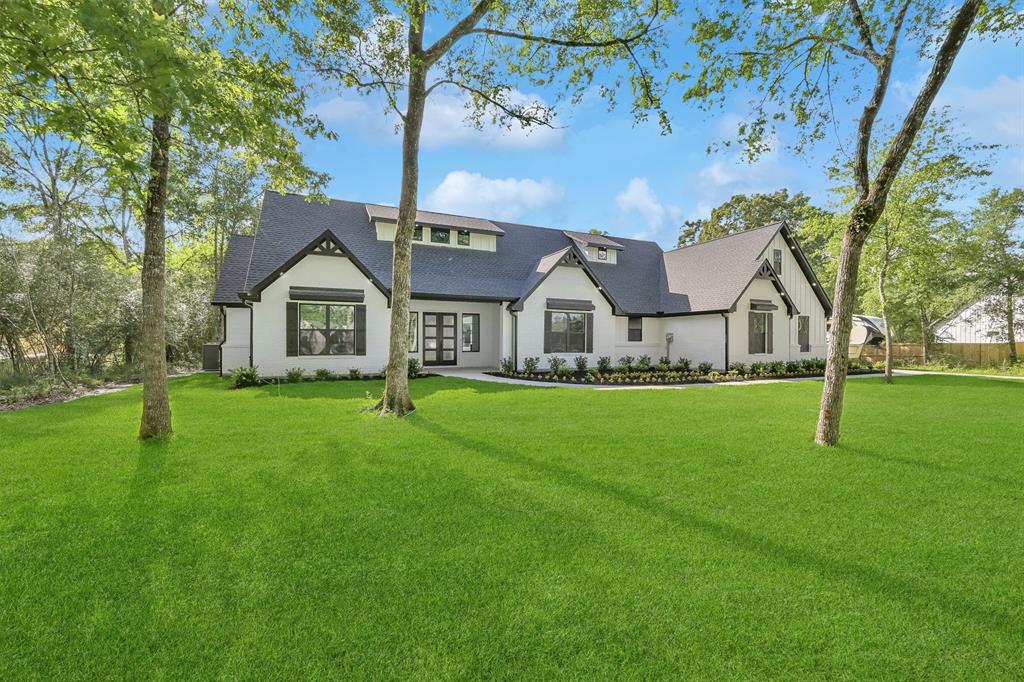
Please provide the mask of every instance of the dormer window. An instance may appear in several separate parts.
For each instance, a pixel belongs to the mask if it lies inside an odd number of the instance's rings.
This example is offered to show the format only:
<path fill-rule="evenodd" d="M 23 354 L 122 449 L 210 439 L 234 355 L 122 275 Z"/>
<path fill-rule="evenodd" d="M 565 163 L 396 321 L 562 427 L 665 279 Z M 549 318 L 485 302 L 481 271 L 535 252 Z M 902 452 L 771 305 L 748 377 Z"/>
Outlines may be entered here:
<path fill-rule="evenodd" d="M 598 255 L 598 260 L 603 261 L 607 261 L 608 257 L 608 249 L 605 247 L 598 247 L 597 251 Z"/>
<path fill-rule="evenodd" d="M 471 241 L 470 232 L 465 230 L 459 230 L 457 234 L 457 244 L 460 246 L 470 246 Z"/>
<path fill-rule="evenodd" d="M 414 227 L 413 240 L 416 241 L 423 241 L 423 229 L 422 225 L 417 225 Z"/>
<path fill-rule="evenodd" d="M 435 228 L 437 227 L 431 229 L 431 242 L 442 244 L 450 244 L 450 230 L 445 228 Z"/>

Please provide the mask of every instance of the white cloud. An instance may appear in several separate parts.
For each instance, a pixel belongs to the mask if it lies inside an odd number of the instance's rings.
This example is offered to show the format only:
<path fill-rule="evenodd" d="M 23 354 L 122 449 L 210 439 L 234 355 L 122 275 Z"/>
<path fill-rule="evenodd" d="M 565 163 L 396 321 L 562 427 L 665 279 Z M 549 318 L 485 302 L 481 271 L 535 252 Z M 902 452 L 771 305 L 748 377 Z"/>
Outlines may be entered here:
<path fill-rule="evenodd" d="M 1024 75 L 1013 78 L 1001 75 L 990 84 L 981 88 L 955 87 L 940 93 L 938 100 L 939 105 L 949 105 L 956 113 L 974 139 L 980 142 L 1010 145 L 1024 145 Z"/>
<path fill-rule="evenodd" d="M 700 182 L 714 188 L 727 186 L 736 183 L 740 178 L 740 174 L 735 170 L 722 161 L 715 161 L 699 170 L 697 175 Z"/>
<path fill-rule="evenodd" d="M 507 125 L 499 124 L 486 116 L 479 128 L 467 120 L 467 97 L 438 91 L 428 97 L 421 135 L 421 144 L 428 148 L 458 146 L 509 149 L 525 148 L 529 149 L 544 148 L 560 144 L 565 135 L 556 118 L 552 127 L 540 126 L 524 126 L 517 122 Z M 399 141 L 400 119 L 394 111 L 387 108 L 381 99 L 374 97 L 364 97 L 354 92 L 347 92 L 323 102 L 313 108 L 313 112 L 327 123 L 339 128 L 353 130 L 367 139 Z M 541 98 L 512 90 L 508 98 L 512 104 L 545 104 Z"/>
<path fill-rule="evenodd" d="M 422 204 L 425 209 L 451 213 L 492 218 L 500 220 L 515 221 L 520 219 L 529 211 L 550 209 L 559 204 L 564 195 L 564 189 L 548 180 L 536 180 L 528 178 L 489 178 L 479 174 L 460 170 L 448 173 L 444 179 L 426 198 Z"/>
<path fill-rule="evenodd" d="M 630 180 L 625 189 L 616 196 L 615 201 L 617 206 L 622 212 L 638 214 L 645 223 L 646 229 L 637 235 L 637 237 L 653 237 L 666 227 L 675 228 L 681 220 L 682 212 L 679 207 L 661 202 L 646 178 L 635 177 Z"/>

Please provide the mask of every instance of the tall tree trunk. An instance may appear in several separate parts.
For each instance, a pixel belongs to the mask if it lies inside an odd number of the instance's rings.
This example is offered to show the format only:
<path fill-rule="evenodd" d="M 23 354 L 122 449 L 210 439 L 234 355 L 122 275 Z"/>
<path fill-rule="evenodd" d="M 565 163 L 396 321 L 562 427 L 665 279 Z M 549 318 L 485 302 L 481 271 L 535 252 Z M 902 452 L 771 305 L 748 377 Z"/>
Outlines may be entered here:
<path fill-rule="evenodd" d="M 849 356 L 849 344 L 852 327 L 852 317 L 855 305 L 858 274 L 862 250 L 869 230 L 880 210 L 870 216 L 863 207 L 856 207 L 852 214 L 850 223 L 845 230 L 837 272 L 835 299 L 827 356 L 824 387 L 816 434 L 817 444 L 833 446 L 838 443 Z"/>
<path fill-rule="evenodd" d="M 922 363 L 927 364 L 930 359 L 930 330 L 926 313 L 922 309 L 919 312 L 919 319 L 921 335 L 922 355 Z"/>
<path fill-rule="evenodd" d="M 893 349 L 892 338 L 889 323 L 886 286 L 886 282 L 889 264 L 889 257 L 887 252 L 883 258 L 879 276 L 878 287 L 882 318 L 884 327 L 885 353 L 885 358 L 884 381 L 888 384 L 892 384 L 892 359 Z"/>
<path fill-rule="evenodd" d="M 1016 343 L 1015 304 L 1015 296 L 1016 292 L 1012 280 L 1008 280 L 1006 290 L 1007 295 L 1006 318 L 1008 341 L 1009 359 L 1010 363 L 1015 364 L 1018 362 L 1018 357 Z"/>
<path fill-rule="evenodd" d="M 165 334 L 165 216 L 168 180 L 170 143 L 171 139 L 169 114 L 153 116 L 149 179 L 144 210 L 144 254 L 142 272 L 143 325 L 142 334 L 143 376 L 143 408 L 139 436 L 144 439 L 167 436 L 172 433 L 170 405 L 169 406 Z"/>
<path fill-rule="evenodd" d="M 419 141 L 426 98 L 426 70 L 414 65 L 410 74 L 403 133 L 403 168 L 398 220 L 393 250 L 393 274 L 392 278 L 389 353 L 383 397 L 375 408 L 381 415 L 390 414 L 402 416 L 415 409 L 409 393 L 408 380 L 409 326 L 409 307 L 411 292 L 411 249 L 417 209 Z"/>

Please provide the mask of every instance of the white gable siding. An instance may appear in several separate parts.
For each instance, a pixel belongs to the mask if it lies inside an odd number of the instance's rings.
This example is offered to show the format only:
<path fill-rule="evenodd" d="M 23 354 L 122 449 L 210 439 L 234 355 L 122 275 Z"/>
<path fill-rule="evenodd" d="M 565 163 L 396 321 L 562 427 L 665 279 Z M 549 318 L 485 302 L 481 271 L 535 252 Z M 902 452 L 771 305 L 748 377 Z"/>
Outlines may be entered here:
<path fill-rule="evenodd" d="M 539 357 L 541 368 L 548 368 L 548 354 L 544 354 L 544 324 L 547 298 L 578 299 L 589 300 L 595 304 L 593 353 L 587 355 L 590 366 L 596 365 L 597 358 L 603 355 L 613 356 L 615 351 L 615 321 L 612 308 L 600 291 L 596 288 L 582 268 L 569 266 L 557 266 L 525 301 L 523 310 L 518 313 L 518 344 L 517 361 L 521 369 L 524 357 Z M 571 363 L 574 357 L 582 353 L 559 353 L 558 356 L 563 357 Z"/>
<path fill-rule="evenodd" d="M 734 312 L 729 314 L 729 363 L 738 362 L 746 363 L 788 360 L 798 356 L 791 351 L 796 345 L 796 326 L 788 324 L 789 320 L 785 303 L 770 280 L 755 278 L 741 296 Z M 749 354 L 749 316 L 751 299 L 769 300 L 777 305 L 778 309 L 774 311 L 767 311 L 773 318 L 773 353 Z"/>
<path fill-rule="evenodd" d="M 365 373 L 378 372 L 386 364 L 388 347 L 389 311 L 386 298 L 347 257 L 308 255 L 262 291 L 260 302 L 253 304 L 254 363 L 263 376 L 281 376 L 290 368 L 302 368 L 309 374 L 322 367 L 338 373 L 346 373 L 352 368 L 357 368 Z M 360 289 L 364 290 L 366 310 L 366 355 L 322 356 L 286 356 L 286 305 L 290 299 L 289 288 L 293 286 Z"/>
<path fill-rule="evenodd" d="M 602 261 L 599 256 L 599 248 L 595 246 L 586 246 L 586 256 L 588 260 L 600 263 L 604 263 L 613 264 L 617 263 L 617 249 L 606 249 L 607 259 Z"/>
<path fill-rule="evenodd" d="M 797 330 L 797 316 L 784 322 L 791 327 L 789 336 L 780 336 L 777 330 L 776 343 L 781 338 L 792 338 L 786 359 L 793 359 L 817 357 L 825 358 L 827 343 L 826 333 L 827 323 L 825 311 L 817 297 L 811 283 L 804 275 L 794 254 L 780 232 L 773 239 L 761 257 L 773 263 L 773 249 L 781 249 L 783 258 L 783 271 L 780 276 L 784 286 L 799 311 L 800 315 L 810 316 L 810 352 L 800 353 Z M 776 324 L 782 323 L 781 319 L 776 319 Z M 744 336 L 744 348 L 747 343 Z"/>
<path fill-rule="evenodd" d="M 949 343 L 1006 343 L 1005 338 L 1001 337 L 998 330 L 1005 325 L 1005 320 L 994 319 L 984 311 L 986 306 L 991 300 L 981 300 L 966 308 L 939 329 L 937 335 L 939 341 Z M 1017 321 L 1016 341 L 1024 343 L 1024 323 L 1022 323 L 1023 314 Z M 1023 302 L 1018 308 L 1024 306 Z"/>

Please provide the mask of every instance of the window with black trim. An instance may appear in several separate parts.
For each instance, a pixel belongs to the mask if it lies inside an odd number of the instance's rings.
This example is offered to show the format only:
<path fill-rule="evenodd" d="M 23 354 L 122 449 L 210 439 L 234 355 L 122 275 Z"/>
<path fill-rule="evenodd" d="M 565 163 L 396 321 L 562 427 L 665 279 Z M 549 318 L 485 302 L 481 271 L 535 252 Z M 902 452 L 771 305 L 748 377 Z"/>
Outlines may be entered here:
<path fill-rule="evenodd" d="M 480 348 L 480 315 L 475 313 L 462 313 L 462 352 L 479 352 Z"/>
<path fill-rule="evenodd" d="M 605 247 L 598 247 L 597 252 L 598 260 L 606 261 L 608 257 L 607 248 Z"/>
<path fill-rule="evenodd" d="M 355 306 L 346 305 L 310 304 L 302 303 L 299 307 L 299 355 L 356 355 Z"/>
<path fill-rule="evenodd" d="M 800 352 L 810 352 L 809 327 L 809 316 L 798 316 L 798 341 L 800 349 Z"/>
<path fill-rule="evenodd" d="M 431 229 L 431 242 L 433 243 L 450 244 L 450 230 L 445 228 L 439 228 L 435 227 Z"/>
<path fill-rule="evenodd" d="M 414 227 L 413 240 L 416 241 L 423 241 L 423 228 L 421 225 L 417 225 Z"/>
<path fill-rule="evenodd" d="M 639 342 L 643 340 L 642 333 L 642 317 L 636 316 L 630 316 L 627 323 L 628 331 L 628 341 L 633 342 Z"/>
<path fill-rule="evenodd" d="M 782 253 L 783 253 L 781 249 L 773 249 L 773 269 L 775 270 L 776 274 L 781 275 L 783 266 L 782 259 L 783 261 Z"/>
<path fill-rule="evenodd" d="M 463 230 L 459 230 L 457 234 L 457 244 L 461 246 L 470 246 L 471 242 L 470 232 Z"/>
<path fill-rule="evenodd" d="M 419 312 L 409 312 L 409 352 L 418 352 L 418 332 Z"/>
<path fill-rule="evenodd" d="M 773 352 L 773 317 L 771 313 L 750 311 L 748 319 L 748 354 L 769 354 Z"/>
<path fill-rule="evenodd" d="M 548 335 L 545 346 L 549 349 L 545 352 L 557 353 L 561 352 L 580 353 L 586 353 L 586 323 L 587 313 L 546 311 Z"/>

